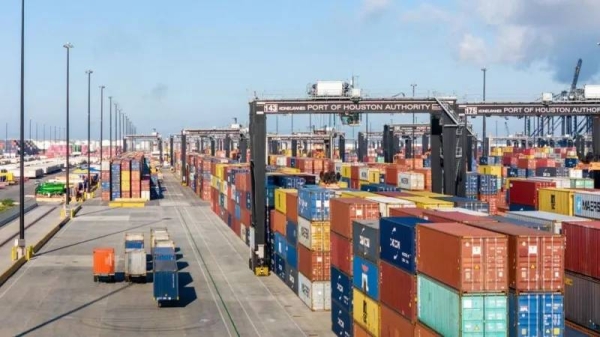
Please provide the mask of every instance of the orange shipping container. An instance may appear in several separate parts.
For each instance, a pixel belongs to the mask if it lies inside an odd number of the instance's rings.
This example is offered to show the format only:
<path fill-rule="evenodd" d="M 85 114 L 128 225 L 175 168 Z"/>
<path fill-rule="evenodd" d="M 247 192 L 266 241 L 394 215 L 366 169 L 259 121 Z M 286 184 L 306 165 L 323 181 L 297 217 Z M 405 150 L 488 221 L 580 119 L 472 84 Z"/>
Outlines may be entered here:
<path fill-rule="evenodd" d="M 360 326 L 355 322 L 354 321 L 353 328 L 353 333 L 354 337 L 373 337 L 373 336 Z"/>
<path fill-rule="evenodd" d="M 95 248 L 93 252 L 93 272 L 94 276 L 114 276 L 115 272 L 115 252 L 114 248 Z"/>
<path fill-rule="evenodd" d="M 443 337 L 435 331 L 419 321 L 415 326 L 414 337 Z"/>
<path fill-rule="evenodd" d="M 285 215 L 275 210 L 271 210 L 270 226 L 272 231 L 278 232 L 281 234 L 286 235 L 286 219 Z"/>
<path fill-rule="evenodd" d="M 297 193 L 286 193 L 286 217 L 295 223 L 299 222 L 298 221 L 298 207 L 297 209 L 298 202 L 298 198 Z"/>
<path fill-rule="evenodd" d="M 352 220 L 374 220 L 379 218 L 379 204 L 375 202 L 358 198 L 335 198 L 330 200 L 331 230 L 347 238 L 352 238 Z"/>
<path fill-rule="evenodd" d="M 320 252 L 312 251 L 302 245 L 297 245 L 298 253 L 298 270 L 312 282 L 319 281 L 329 281 L 331 272 L 330 269 L 331 261 L 330 252 Z"/>
<path fill-rule="evenodd" d="M 414 335 L 415 326 L 408 320 L 400 315 L 396 312 L 388 307 L 382 303 L 380 311 L 380 325 L 381 323 L 380 332 L 380 337 L 402 337 L 406 336 L 409 337 Z"/>
<path fill-rule="evenodd" d="M 504 292 L 508 290 L 508 238 L 504 235 L 458 223 L 438 223 L 434 224 L 417 224 L 417 249 L 418 271 L 435 279 L 461 292 L 469 293 L 476 292 Z"/>

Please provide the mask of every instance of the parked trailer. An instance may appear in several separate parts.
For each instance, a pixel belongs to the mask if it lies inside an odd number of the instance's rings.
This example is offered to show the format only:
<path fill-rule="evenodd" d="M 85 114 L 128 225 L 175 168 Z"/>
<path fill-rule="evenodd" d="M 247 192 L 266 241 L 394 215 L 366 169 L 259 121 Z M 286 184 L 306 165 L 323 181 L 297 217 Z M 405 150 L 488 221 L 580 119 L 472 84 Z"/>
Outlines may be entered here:
<path fill-rule="evenodd" d="M 125 252 L 127 252 L 130 250 L 140 249 L 144 250 L 144 234 L 140 233 L 126 233 L 125 236 Z"/>
<path fill-rule="evenodd" d="M 93 252 L 93 266 L 94 282 L 98 282 L 104 280 L 108 280 L 114 283 L 115 275 L 115 252 L 114 248 L 96 248 Z"/>
<path fill-rule="evenodd" d="M 179 284 L 177 262 L 172 260 L 160 260 L 154 262 L 154 275 L 153 286 L 154 297 L 157 303 L 158 307 L 161 307 L 164 302 L 179 301 Z"/>
<path fill-rule="evenodd" d="M 170 239 L 170 236 L 166 228 L 161 228 L 159 229 L 151 229 L 151 235 L 150 240 L 151 244 L 151 248 L 154 248 L 155 241 L 158 240 L 166 240 Z"/>
<path fill-rule="evenodd" d="M 130 283 L 134 278 L 139 279 L 144 282 L 146 281 L 147 270 L 147 266 L 146 253 L 144 249 L 130 249 L 125 251 L 125 280 Z"/>

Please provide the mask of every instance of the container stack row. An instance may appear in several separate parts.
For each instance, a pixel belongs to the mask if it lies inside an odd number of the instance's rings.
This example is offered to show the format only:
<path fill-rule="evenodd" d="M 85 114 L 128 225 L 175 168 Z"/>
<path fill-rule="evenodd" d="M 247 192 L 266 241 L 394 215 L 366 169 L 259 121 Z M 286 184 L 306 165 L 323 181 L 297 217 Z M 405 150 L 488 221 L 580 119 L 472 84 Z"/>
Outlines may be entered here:
<path fill-rule="evenodd" d="M 127 198 L 151 200 L 151 187 L 157 185 L 157 181 L 153 182 L 151 178 L 149 163 L 148 158 L 145 158 L 143 153 L 126 153 L 121 156 L 108 161 L 103 161 L 101 167 L 101 196 L 103 201 L 109 201 L 121 198 Z"/>

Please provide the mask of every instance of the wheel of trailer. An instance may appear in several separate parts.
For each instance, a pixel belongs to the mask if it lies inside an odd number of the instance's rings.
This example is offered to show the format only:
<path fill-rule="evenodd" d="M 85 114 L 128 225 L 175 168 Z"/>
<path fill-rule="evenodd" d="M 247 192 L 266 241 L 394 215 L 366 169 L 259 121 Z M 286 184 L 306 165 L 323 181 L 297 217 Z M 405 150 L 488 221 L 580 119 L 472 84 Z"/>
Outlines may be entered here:
<path fill-rule="evenodd" d="M 94 282 L 98 282 L 98 276 L 94 276 Z"/>
<path fill-rule="evenodd" d="M 162 302 L 161 301 L 157 301 L 157 305 L 159 308 L 162 307 Z"/>
<path fill-rule="evenodd" d="M 125 280 L 126 282 L 130 282 L 131 281 L 129 276 L 127 275 L 125 275 Z"/>

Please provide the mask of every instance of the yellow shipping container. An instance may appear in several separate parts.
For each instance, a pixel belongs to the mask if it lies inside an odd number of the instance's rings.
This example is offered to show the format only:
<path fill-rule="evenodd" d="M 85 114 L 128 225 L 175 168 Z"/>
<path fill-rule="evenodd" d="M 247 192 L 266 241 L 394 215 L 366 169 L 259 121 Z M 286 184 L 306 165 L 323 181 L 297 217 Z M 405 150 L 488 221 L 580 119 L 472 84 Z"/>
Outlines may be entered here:
<path fill-rule="evenodd" d="M 131 171 L 121 171 L 121 181 L 130 181 L 131 179 Z"/>
<path fill-rule="evenodd" d="M 278 172 L 288 174 L 296 174 L 301 172 L 300 169 L 294 168 L 283 167 L 278 169 Z"/>
<path fill-rule="evenodd" d="M 337 185 L 341 188 L 348 188 L 348 184 L 349 183 L 340 181 L 336 183 L 338 184 Z"/>
<path fill-rule="evenodd" d="M 504 154 L 505 153 L 513 153 L 513 147 L 509 146 L 505 147 L 503 149 Z"/>
<path fill-rule="evenodd" d="M 381 196 L 370 192 L 362 191 L 343 191 L 341 197 L 359 198 L 374 197 Z"/>
<path fill-rule="evenodd" d="M 368 181 L 369 183 L 378 184 L 380 183 L 380 179 L 381 173 L 378 169 L 369 169 L 368 172 Z"/>
<path fill-rule="evenodd" d="M 341 168 L 341 176 L 345 178 L 351 178 L 351 166 L 347 164 L 343 164 Z"/>
<path fill-rule="evenodd" d="M 486 165 L 488 166 L 484 166 L 484 174 L 493 175 L 497 176 L 498 177 L 502 177 L 502 167 L 500 166 L 490 165 Z"/>
<path fill-rule="evenodd" d="M 212 176 L 211 174 L 211 187 L 214 188 L 218 189 L 219 188 L 218 183 L 218 178 L 216 176 Z"/>
<path fill-rule="evenodd" d="M 286 211 L 286 205 L 287 193 L 293 193 L 297 194 L 297 190 L 295 189 L 287 189 L 277 188 L 279 189 L 275 189 L 275 209 L 283 214 L 287 214 Z"/>
<path fill-rule="evenodd" d="M 439 197 L 450 197 L 447 195 L 441 194 L 433 192 L 427 191 L 402 191 L 405 193 L 417 196 L 424 197 L 432 198 Z"/>
<path fill-rule="evenodd" d="M 284 151 L 286 157 L 291 157 L 292 153 L 292 150 L 290 149 L 286 149 L 285 152 Z"/>
<path fill-rule="evenodd" d="M 215 169 L 216 167 L 216 177 L 221 180 L 223 180 L 224 174 L 224 169 L 227 164 L 216 164 Z"/>
<path fill-rule="evenodd" d="M 303 245 L 313 251 L 330 251 L 330 221 L 314 221 L 310 222 L 302 217 L 298 217 L 298 224 L 297 232 L 298 238 L 298 243 Z"/>
<path fill-rule="evenodd" d="M 220 183 L 220 193 L 227 195 L 228 187 L 228 183 L 225 181 L 221 180 Z"/>
<path fill-rule="evenodd" d="M 439 208 L 453 208 L 455 203 L 424 197 L 415 196 L 417 197 L 398 197 L 401 199 L 411 201 L 415 203 L 418 208 L 426 209 Z"/>
<path fill-rule="evenodd" d="M 358 324 L 369 332 L 375 337 L 379 337 L 380 335 L 379 323 L 380 319 L 380 308 L 377 302 L 373 301 L 359 290 L 353 287 L 353 316 L 354 322 Z"/>
<path fill-rule="evenodd" d="M 554 188 L 542 188 L 538 190 L 538 200 L 539 210 L 559 214 L 571 216 L 573 215 L 573 200 L 574 191 L 566 189 Z"/>

